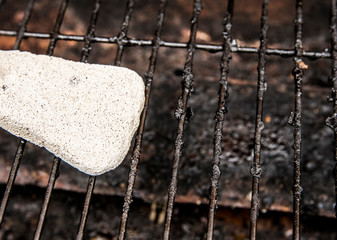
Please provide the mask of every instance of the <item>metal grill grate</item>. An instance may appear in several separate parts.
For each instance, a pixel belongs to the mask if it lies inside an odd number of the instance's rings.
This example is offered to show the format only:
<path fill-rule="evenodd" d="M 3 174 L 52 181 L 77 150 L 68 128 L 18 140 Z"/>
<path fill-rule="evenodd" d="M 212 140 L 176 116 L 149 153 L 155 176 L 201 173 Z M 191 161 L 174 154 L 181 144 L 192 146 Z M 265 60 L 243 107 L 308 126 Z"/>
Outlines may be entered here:
<path fill-rule="evenodd" d="M 267 44 L 268 26 L 268 16 L 269 0 L 263 0 L 259 47 L 243 47 L 236 43 L 232 34 L 232 29 L 234 10 L 234 0 L 229 0 L 224 20 L 223 44 L 197 43 L 198 19 L 203 10 L 201 0 L 194 0 L 188 43 L 165 41 L 161 37 L 168 0 L 161 0 L 157 17 L 155 31 L 152 40 L 142 39 L 132 39 L 128 37 L 128 30 L 135 4 L 133 0 L 127 1 L 122 24 L 118 35 L 110 37 L 96 36 L 95 31 L 99 13 L 103 3 L 99 0 L 94 1 L 89 24 L 85 35 L 62 34 L 60 30 L 68 5 L 68 0 L 62 0 L 54 26 L 51 33 L 31 32 L 26 29 L 33 11 L 35 0 L 29 0 L 19 30 L 0 30 L 0 35 L 6 37 L 16 37 L 13 49 L 19 50 L 23 39 L 46 39 L 50 41 L 46 55 L 52 55 L 59 41 L 72 41 L 84 43 L 79 61 L 86 62 L 91 52 L 93 43 L 111 44 L 117 46 L 114 64 L 120 67 L 124 50 L 131 47 L 138 47 L 142 48 L 151 47 L 151 53 L 147 70 L 145 74 L 146 95 L 145 106 L 130 157 L 130 165 L 119 231 L 117 239 L 126 239 L 127 225 L 139 163 L 141 159 L 143 137 L 146 132 L 145 123 L 148 112 L 151 108 L 150 99 L 160 49 L 186 49 L 187 53 L 185 63 L 182 72 L 181 94 L 178 99 L 174 115 L 178 122 L 174 144 L 172 173 L 168 190 L 168 197 L 164 224 L 163 239 L 170 239 L 171 227 L 179 176 L 179 168 L 183 156 L 184 136 L 187 132 L 186 127 L 190 121 L 193 114 L 189 106 L 189 100 L 193 91 L 194 75 L 193 63 L 194 55 L 198 50 L 209 54 L 222 53 L 219 85 L 218 90 L 218 102 L 214 122 L 213 157 L 209 161 L 211 172 L 209 202 L 209 210 L 205 235 L 207 239 L 213 239 L 218 190 L 221 184 L 221 161 L 225 161 L 223 148 L 224 126 L 226 121 L 228 103 L 231 99 L 229 94 L 230 88 L 228 78 L 232 54 L 253 54 L 258 55 L 258 71 L 256 99 L 255 131 L 253 143 L 253 155 L 251 165 L 245 167 L 250 170 L 252 187 L 251 191 L 250 224 L 249 239 L 256 239 L 258 234 L 258 214 L 261 209 L 260 202 L 259 186 L 264 177 L 262 170 L 261 156 L 263 152 L 263 138 L 264 118 L 263 114 L 266 88 L 266 72 L 267 56 L 290 57 L 294 60 L 293 76 L 295 84 L 294 110 L 290 113 L 289 122 L 294 128 L 293 161 L 293 222 L 292 239 L 301 239 L 301 198 L 302 194 L 301 175 L 303 150 L 302 145 L 302 117 L 303 73 L 307 67 L 302 59 L 318 60 L 323 59 L 332 59 L 331 78 L 333 85 L 331 100 L 333 104 L 333 116 L 327 119 L 327 123 L 334 131 L 334 160 L 334 168 L 335 196 L 337 200 L 337 145 L 336 115 L 337 111 L 337 59 L 336 46 L 337 42 L 336 23 L 336 0 L 331 0 L 331 17 L 330 21 L 331 41 L 331 51 L 304 51 L 302 40 L 303 16 L 303 0 L 296 0 L 295 33 L 295 41 L 293 49 L 269 48 Z M 59 173 L 60 159 L 55 157 L 52 166 L 41 212 L 36 228 L 34 239 L 40 239 L 55 183 Z M 25 139 L 20 139 L 1 204 L 0 213 L 0 223 L 4 222 L 5 212 L 26 145 Z M 89 177 L 85 199 L 76 239 L 83 239 L 91 200 L 94 190 L 96 177 Z M 11 3 L 1 0 L 0 5 L 4 10 Z M 224 3 L 221 7 L 226 8 Z"/>

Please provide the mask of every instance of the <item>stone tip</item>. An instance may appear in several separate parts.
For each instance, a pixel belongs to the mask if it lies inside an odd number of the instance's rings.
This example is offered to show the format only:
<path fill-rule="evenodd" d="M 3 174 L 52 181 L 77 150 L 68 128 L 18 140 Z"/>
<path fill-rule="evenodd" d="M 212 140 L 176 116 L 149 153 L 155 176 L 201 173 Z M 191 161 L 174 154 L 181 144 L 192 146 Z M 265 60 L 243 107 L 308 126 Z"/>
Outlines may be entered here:
<path fill-rule="evenodd" d="M 144 83 L 142 78 L 135 72 L 127 68 L 104 65 L 82 63 L 44 55 L 37 55 L 26 52 L 14 51 L 0 51 L 0 126 L 11 133 L 28 141 L 45 148 L 53 154 L 79 170 L 90 175 L 99 175 L 115 168 L 123 161 L 129 149 L 134 134 L 139 124 L 140 115 L 144 105 Z"/>

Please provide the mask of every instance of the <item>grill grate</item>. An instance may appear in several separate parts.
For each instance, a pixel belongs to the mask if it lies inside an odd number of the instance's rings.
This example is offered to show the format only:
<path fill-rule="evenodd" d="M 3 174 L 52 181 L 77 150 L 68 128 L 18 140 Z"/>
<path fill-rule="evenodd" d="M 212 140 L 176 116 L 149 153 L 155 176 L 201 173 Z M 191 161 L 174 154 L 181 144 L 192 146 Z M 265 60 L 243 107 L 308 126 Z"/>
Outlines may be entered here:
<path fill-rule="evenodd" d="M 216 204 L 217 190 L 219 184 L 220 176 L 220 157 L 222 150 L 221 141 L 222 143 L 222 131 L 224 119 L 225 114 L 227 110 L 226 104 L 226 100 L 228 97 L 228 84 L 227 77 L 229 70 L 229 64 L 231 57 L 231 30 L 234 1 L 229 1 L 228 6 L 228 12 L 224 22 L 225 27 L 224 32 L 223 53 L 220 65 L 221 69 L 221 74 L 219 90 L 219 97 L 218 106 L 215 118 L 214 142 L 213 157 L 213 161 L 211 182 L 210 197 L 210 206 L 208 218 L 207 239 L 212 239 L 214 226 L 214 220 Z"/>
<path fill-rule="evenodd" d="M 17 31 L 9 30 L 0 30 L 0 36 L 16 36 L 13 49 L 19 50 L 22 40 L 28 38 L 49 39 L 50 43 L 46 54 L 52 56 L 58 40 L 84 42 L 81 54 L 80 61 L 87 62 L 93 43 L 104 43 L 117 45 L 117 51 L 113 65 L 120 66 L 124 50 L 130 46 L 147 47 L 152 47 L 148 68 L 145 74 L 146 96 L 144 109 L 136 136 L 133 148 L 119 231 L 118 239 L 126 239 L 127 225 L 134 187 L 141 155 L 146 118 L 150 107 L 149 103 L 156 65 L 160 48 L 179 48 L 188 50 L 182 75 L 181 92 L 174 115 L 178 121 L 174 146 L 172 173 L 168 193 L 163 239 L 169 239 L 179 176 L 178 172 L 183 152 L 185 128 L 193 114 L 188 104 L 189 99 L 193 90 L 193 58 L 197 49 L 211 53 L 223 52 L 220 64 L 221 70 L 218 93 L 218 103 L 215 116 L 214 127 L 212 172 L 210 183 L 209 210 L 207 224 L 207 239 L 213 239 L 213 234 L 219 184 L 221 185 L 220 170 L 224 124 L 226 117 L 229 92 L 228 77 L 230 61 L 233 53 L 242 54 L 258 54 L 258 73 L 253 161 L 251 168 L 252 183 L 249 239 L 256 239 L 258 234 L 259 192 L 260 182 L 263 178 L 261 162 L 261 151 L 263 139 L 263 103 L 265 99 L 264 95 L 266 91 L 266 69 L 267 55 L 273 55 L 279 57 L 293 57 L 294 61 L 295 105 L 288 122 L 294 127 L 293 206 L 293 239 L 300 239 L 301 233 L 301 198 L 303 190 L 301 184 L 301 167 L 303 151 L 302 144 L 302 91 L 303 73 L 306 67 L 301 58 L 307 58 L 311 60 L 326 59 L 332 59 L 331 76 L 333 87 L 331 99 L 333 103 L 333 116 L 327 120 L 327 124 L 333 128 L 335 136 L 334 155 L 335 164 L 334 169 L 335 193 L 337 200 L 337 130 L 336 126 L 337 102 L 337 63 L 336 44 L 337 40 L 336 25 L 336 0 L 331 0 L 331 51 L 305 51 L 302 44 L 303 12 L 303 0 L 296 0 L 295 35 L 294 50 L 272 48 L 268 48 L 267 44 L 268 20 L 268 0 L 263 0 L 259 47 L 243 47 L 234 42 L 231 32 L 234 12 L 234 0 L 229 0 L 224 23 L 223 41 L 222 45 L 212 44 L 198 44 L 196 39 L 199 15 L 202 11 L 201 0 L 194 0 L 189 39 L 188 43 L 164 41 L 161 37 L 168 0 L 161 0 L 157 17 L 155 33 L 152 40 L 127 38 L 128 30 L 135 3 L 131 0 L 127 1 L 122 24 L 118 35 L 113 37 L 103 37 L 94 35 L 101 4 L 100 0 L 95 1 L 86 35 L 72 35 L 59 33 L 68 5 L 68 0 L 62 0 L 54 27 L 51 33 L 29 32 L 26 29 L 36 1 L 30 0 L 27 5 L 20 27 Z M 53 162 L 39 219 L 36 225 L 34 239 L 40 239 L 55 183 L 59 173 L 60 159 L 55 157 Z M 0 213 L 0 224 L 3 223 L 6 208 L 27 142 L 23 139 L 20 139 L 1 204 Z M 83 239 L 91 200 L 94 190 L 96 177 L 89 176 L 85 199 L 76 239 Z M 6 7 L 5 1 L 0 1 L 0 7 Z M 337 207 L 335 211 L 337 216 Z"/>

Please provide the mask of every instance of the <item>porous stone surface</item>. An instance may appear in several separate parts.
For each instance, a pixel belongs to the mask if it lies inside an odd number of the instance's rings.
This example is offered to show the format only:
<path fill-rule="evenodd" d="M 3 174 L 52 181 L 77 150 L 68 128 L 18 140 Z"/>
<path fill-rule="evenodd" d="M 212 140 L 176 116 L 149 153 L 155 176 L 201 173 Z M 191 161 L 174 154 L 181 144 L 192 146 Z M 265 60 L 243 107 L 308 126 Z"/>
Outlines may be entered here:
<path fill-rule="evenodd" d="M 115 168 L 123 161 L 130 147 L 132 138 L 139 124 L 140 115 L 144 105 L 144 84 L 142 78 L 135 72 L 126 68 L 103 65 L 81 63 L 43 55 L 37 55 L 26 52 L 14 51 L 0 51 L 0 126 L 11 133 L 28 141 L 45 148 L 53 154 L 79 170 L 91 175 L 99 175 Z"/>

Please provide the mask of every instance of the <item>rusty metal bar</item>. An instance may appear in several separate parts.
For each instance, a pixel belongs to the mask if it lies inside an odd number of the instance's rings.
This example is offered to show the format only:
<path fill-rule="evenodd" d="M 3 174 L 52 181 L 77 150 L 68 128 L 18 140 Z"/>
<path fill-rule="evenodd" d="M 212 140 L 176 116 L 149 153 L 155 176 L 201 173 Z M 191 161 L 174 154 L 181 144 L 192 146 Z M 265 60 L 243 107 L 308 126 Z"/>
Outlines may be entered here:
<path fill-rule="evenodd" d="M 86 62 L 91 50 L 92 38 L 95 34 L 95 30 L 98 17 L 99 10 L 100 8 L 101 0 L 95 0 L 94 6 L 91 15 L 90 21 L 87 32 L 85 36 L 85 44 L 82 50 L 80 61 L 82 62 Z M 93 194 L 96 178 L 96 176 L 90 176 L 88 179 L 88 183 L 87 188 L 84 205 L 77 233 L 76 240 L 80 240 L 83 239 L 84 231 L 87 220 L 88 213 L 90 205 L 90 202 Z"/>
<path fill-rule="evenodd" d="M 56 157 L 55 156 L 53 163 L 48 183 L 46 190 L 44 201 L 42 206 L 40 215 L 38 223 L 35 232 L 34 236 L 34 240 L 36 240 L 40 239 L 47 212 L 54 187 L 56 179 L 58 178 L 59 172 L 60 159 Z M 51 35 L 50 43 L 47 51 L 47 55 L 51 56 L 55 47 L 56 43 L 56 36 L 55 34 L 59 33 L 60 28 L 64 17 L 65 11 L 67 7 L 68 0 L 63 0 L 61 4 L 55 24 L 52 32 L 55 33 Z"/>
<path fill-rule="evenodd" d="M 59 170 L 60 160 L 59 158 L 55 157 L 53 163 L 48 183 L 46 190 L 45 197 L 41 210 L 40 216 L 39 219 L 35 232 L 34 236 L 34 240 L 39 240 L 42 232 L 42 230 L 44 223 L 50 200 L 55 183 L 56 180 L 59 174 Z"/>
<path fill-rule="evenodd" d="M 23 139 L 20 139 L 20 140 L 11 169 L 8 179 L 6 187 L 1 204 L 0 211 L 0 225 L 1 225 L 3 221 L 4 215 L 8 201 L 16 176 L 21 160 L 25 147 L 27 141 Z"/>
<path fill-rule="evenodd" d="M 87 188 L 86 195 L 83 208 L 80 222 L 77 233 L 76 240 L 82 240 L 84 235 L 84 231 L 87 220 L 88 213 L 90 205 L 92 195 L 93 195 L 94 186 L 95 186 L 96 177 L 94 176 L 90 176 L 88 179 L 88 183 Z"/>
<path fill-rule="evenodd" d="M 309 58 L 307 59 L 314 60 L 324 58 L 332 58 L 331 54 L 328 49 L 320 52 L 307 51 L 303 51 L 302 57 Z M 274 55 L 284 57 L 295 57 L 295 51 L 291 49 L 282 49 L 266 48 L 266 55 Z M 153 42 L 151 40 L 135 39 L 124 39 L 120 42 L 125 46 L 153 46 Z M 222 45 L 210 44 L 196 44 L 195 49 L 207 51 L 212 53 L 221 52 L 223 51 Z M 240 46 L 233 44 L 231 47 L 231 51 L 234 53 L 242 53 L 257 54 L 260 48 Z M 85 36 L 81 35 L 72 35 L 58 34 L 56 40 L 75 41 L 85 41 Z M 185 49 L 189 45 L 186 43 L 175 42 L 171 42 L 160 40 L 160 47 L 179 48 Z M 117 44 L 117 37 L 104 37 L 94 36 L 92 38 L 92 42 L 99 43 L 110 43 Z M 52 34 L 46 33 L 24 32 L 22 37 L 29 37 L 43 39 L 50 39 Z M 7 30 L 0 30 L 0 35 L 7 36 L 17 36 L 17 31 Z"/>
<path fill-rule="evenodd" d="M 9 197 L 18 171 L 23 154 L 27 141 L 24 139 L 20 138 L 19 142 L 15 156 L 8 179 L 5 192 L 4 193 L 0 208 L 0 225 L 2 224 Z M 13 47 L 13 50 L 18 50 L 20 47 L 24 34 L 25 31 L 32 12 L 35 0 L 30 0 L 27 5 L 22 22 L 21 22 L 19 30 L 18 29 L 16 40 Z"/>
<path fill-rule="evenodd" d="M 14 50 L 18 50 L 21 44 L 22 40 L 24 36 L 24 32 L 26 31 L 26 27 L 29 20 L 34 6 L 35 0 L 30 0 L 26 8 L 25 12 L 24 17 L 21 23 L 18 31 L 17 32 L 17 37 L 13 48 Z"/>
<path fill-rule="evenodd" d="M 208 216 L 207 231 L 207 235 L 206 240 L 213 240 L 214 220 L 216 209 L 216 204 L 217 192 L 221 173 L 219 165 L 220 165 L 220 157 L 222 153 L 222 145 L 221 147 L 223 133 L 222 129 L 225 115 L 227 111 L 227 104 L 226 100 L 228 97 L 229 92 L 228 87 L 228 79 L 229 67 L 231 56 L 231 33 L 233 12 L 234 4 L 234 0 L 229 0 L 226 15 L 224 19 L 223 46 L 224 51 L 223 52 L 220 64 L 220 70 L 221 74 L 219 83 L 218 100 L 218 105 L 217 110 L 215 116 L 214 139 L 212 169 L 212 173 L 210 189 L 209 211 Z"/>
<path fill-rule="evenodd" d="M 160 44 L 160 39 L 165 17 L 165 12 L 167 4 L 167 0 L 161 0 L 159 12 L 157 18 L 157 23 L 153 41 L 153 45 L 150 59 L 150 63 L 147 71 L 145 74 L 145 102 L 143 111 L 140 118 L 140 125 L 137 132 L 135 145 L 133 149 L 128 179 L 128 184 L 125 195 L 124 199 L 123 210 L 119 231 L 118 239 L 121 240 L 125 239 L 126 226 L 128 218 L 129 209 L 132 201 L 132 197 L 135 180 L 138 168 L 138 164 L 140 160 L 141 152 L 142 141 L 147 113 L 149 106 L 149 102 L 151 91 L 152 83 L 154 78 L 154 74 L 157 61 Z"/>
<path fill-rule="evenodd" d="M 302 139 L 301 132 L 302 134 L 302 126 L 301 122 L 302 110 L 302 92 L 303 70 L 306 69 L 306 66 L 302 60 L 303 51 L 302 40 L 302 36 L 303 18 L 302 14 L 303 0 L 297 0 L 296 3 L 295 33 L 295 48 L 294 67 L 293 72 L 295 87 L 295 108 L 292 112 L 288 122 L 294 127 L 294 142 L 293 146 L 294 152 L 294 158 L 293 181 L 293 233 L 292 240 L 300 240 L 300 214 L 301 194 L 303 190 L 301 186 L 301 155 L 302 151 L 301 147 Z"/>
<path fill-rule="evenodd" d="M 139 157 L 140 157 L 140 149 L 135 149 L 132 156 L 131 160 L 129 173 L 128 180 L 128 184 L 124 198 L 124 202 L 123 207 L 121 219 L 119 228 L 118 239 L 121 240 L 125 238 L 126 228 L 128 218 L 128 214 L 129 210 L 132 200 L 132 195 L 135 178 L 137 173 Z M 120 66 L 124 49 L 124 45 L 123 40 L 127 38 L 127 34 L 133 10 L 134 4 L 134 0 L 128 0 L 125 10 L 122 24 L 120 30 L 120 32 L 116 38 L 116 42 L 118 47 L 117 50 L 114 62 L 114 66 Z M 139 156 L 137 160 L 134 159 L 134 154 L 138 154 Z M 138 142 L 140 137 L 137 132 L 136 142 Z"/>
<path fill-rule="evenodd" d="M 128 180 L 128 184 L 124 199 L 123 210 L 121 218 L 120 226 L 119 228 L 118 239 L 124 239 L 125 237 L 126 227 L 128 216 L 129 209 L 132 201 L 132 197 L 133 187 L 137 171 L 138 163 L 136 164 L 133 158 L 131 160 Z M 115 37 L 117 45 L 117 50 L 114 62 L 115 67 L 121 65 L 122 56 L 124 51 L 124 45 L 123 40 L 127 39 L 127 34 L 129 27 L 129 23 L 131 19 L 132 14 L 134 5 L 134 0 L 128 0 L 127 2 L 121 27 L 120 28 L 120 32 L 117 37 Z M 140 137 L 137 135 L 136 140 L 138 142 Z M 139 154 L 140 156 L 140 151 Z"/>
<path fill-rule="evenodd" d="M 332 57 L 331 66 L 331 76 L 330 76 L 333 86 L 331 94 L 331 98 L 329 100 L 333 102 L 333 116 L 328 118 L 326 122 L 328 126 L 332 128 L 334 132 L 334 161 L 335 165 L 333 170 L 333 174 L 335 185 L 335 204 L 334 208 L 336 217 L 337 217 L 337 5 L 336 7 L 337 1 L 335 0 L 331 0 L 331 15 L 330 22 L 331 44 L 331 53 Z"/>
<path fill-rule="evenodd" d="M 68 4 L 68 0 L 62 0 L 58 14 L 55 24 L 52 31 L 50 35 L 50 41 L 47 52 L 47 55 L 52 56 L 54 51 L 55 46 L 58 39 L 58 36 L 60 29 Z"/>
<path fill-rule="evenodd" d="M 184 67 L 184 71 L 182 79 L 182 93 L 178 100 L 177 107 L 175 112 L 175 116 L 178 121 L 178 128 L 175 143 L 173 164 L 172 169 L 172 174 L 168 194 L 167 206 L 165 224 L 163 236 L 163 240 L 168 240 L 169 238 L 171 223 L 174 201 L 177 188 L 177 179 L 178 173 L 179 163 L 184 142 L 183 138 L 184 128 L 185 123 L 187 119 L 187 109 L 188 99 L 191 93 L 193 86 L 193 78 L 192 70 L 193 58 L 195 50 L 197 28 L 199 15 L 202 9 L 201 0 L 195 0 L 193 7 L 193 15 L 191 21 L 190 37 L 187 50 L 187 55 Z"/>
<path fill-rule="evenodd" d="M 91 17 L 88 29 L 84 39 L 85 43 L 84 47 L 82 49 L 80 61 L 83 62 L 87 62 L 87 57 L 88 59 L 91 50 L 92 38 L 94 37 L 95 33 L 96 24 L 100 7 L 101 1 L 102 0 L 96 0 L 93 8 Z"/>
<path fill-rule="evenodd" d="M 116 38 L 116 42 L 118 46 L 118 47 L 114 63 L 115 66 L 120 66 L 121 62 L 122 55 L 124 50 L 124 46 L 125 44 L 123 40 L 127 39 L 126 38 L 129 26 L 129 23 L 131 19 L 132 11 L 133 13 L 134 1 L 132 0 L 128 0 L 126 9 L 125 10 L 124 16 L 122 24 L 119 35 Z"/>
<path fill-rule="evenodd" d="M 269 0 L 264 0 L 262 7 L 261 25 L 260 36 L 260 42 L 258 66 L 258 75 L 257 94 L 256 103 L 257 101 L 256 112 L 255 126 L 254 145 L 254 157 L 250 172 L 252 176 L 252 193 L 251 198 L 250 221 L 250 239 L 255 240 L 257 232 L 257 221 L 259 209 L 259 188 L 260 178 L 262 173 L 262 169 L 260 164 L 261 154 L 261 149 L 262 131 L 264 127 L 263 118 L 263 109 L 264 93 L 267 89 L 267 83 L 265 78 L 266 64 L 266 54 L 265 54 L 267 46 L 268 17 L 268 6 Z"/>

